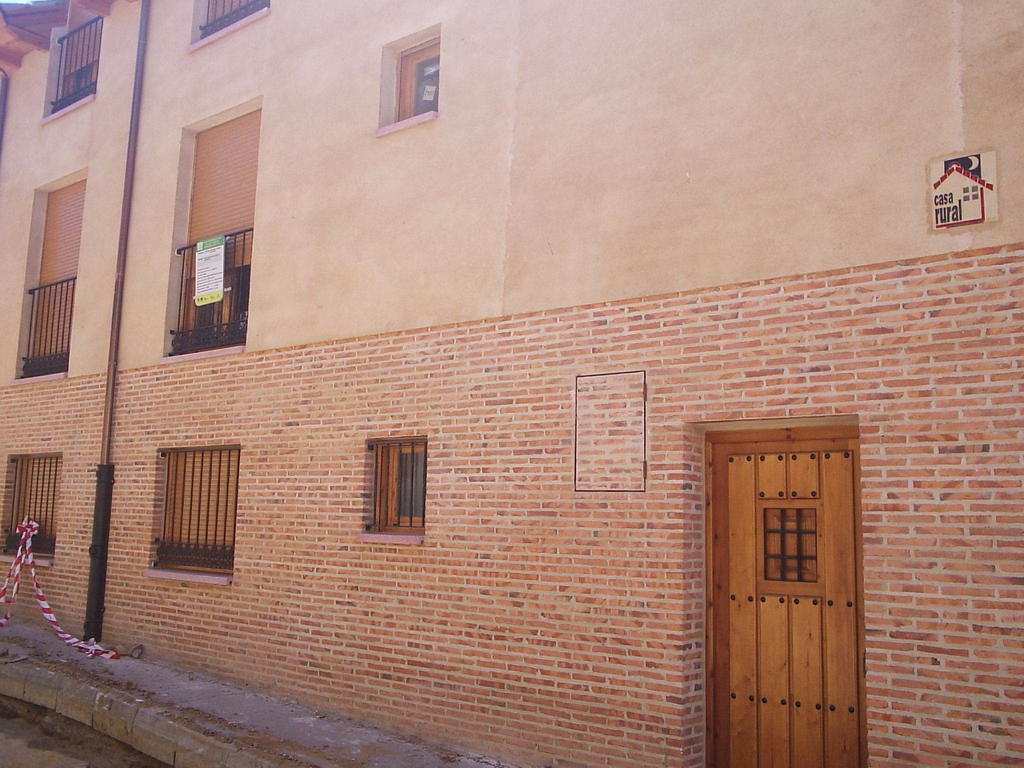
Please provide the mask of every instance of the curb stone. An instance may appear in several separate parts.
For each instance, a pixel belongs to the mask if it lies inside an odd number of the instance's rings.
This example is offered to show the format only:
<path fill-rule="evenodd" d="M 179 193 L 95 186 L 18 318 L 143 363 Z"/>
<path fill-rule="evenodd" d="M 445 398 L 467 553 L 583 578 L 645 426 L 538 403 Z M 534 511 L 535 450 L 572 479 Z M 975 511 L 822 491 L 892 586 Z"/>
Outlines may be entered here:
<path fill-rule="evenodd" d="M 133 721 L 129 743 L 133 748 L 169 765 L 173 765 L 177 748 L 174 739 L 166 731 L 169 724 L 167 719 L 168 714 L 162 710 L 147 708 L 138 710 Z"/>
<path fill-rule="evenodd" d="M 261 749 L 249 746 L 244 750 L 205 733 L 199 723 L 192 727 L 169 719 L 171 713 L 165 708 L 137 701 L 129 696 L 103 690 L 28 662 L 14 664 L 0 664 L 0 695 L 41 706 L 88 726 L 174 768 L 313 768 L 313 764 L 300 759 L 267 754 Z"/>
<path fill-rule="evenodd" d="M 56 711 L 57 713 L 83 724 L 92 727 L 97 700 L 101 693 L 99 689 L 86 683 L 67 680 L 58 693 Z"/>
<path fill-rule="evenodd" d="M 14 699 L 22 700 L 24 696 L 24 680 L 29 668 L 25 666 L 26 662 L 13 663 L 0 665 L 0 694 Z"/>
<path fill-rule="evenodd" d="M 43 668 L 28 665 L 24 679 L 24 691 L 21 697 L 24 701 L 51 709 L 56 711 L 58 695 L 63 680 L 55 673 Z"/>
<path fill-rule="evenodd" d="M 133 724 L 140 707 L 133 702 L 123 701 L 109 693 L 101 692 L 96 698 L 93 713 L 93 729 L 99 732 L 126 744 L 130 744 Z"/>

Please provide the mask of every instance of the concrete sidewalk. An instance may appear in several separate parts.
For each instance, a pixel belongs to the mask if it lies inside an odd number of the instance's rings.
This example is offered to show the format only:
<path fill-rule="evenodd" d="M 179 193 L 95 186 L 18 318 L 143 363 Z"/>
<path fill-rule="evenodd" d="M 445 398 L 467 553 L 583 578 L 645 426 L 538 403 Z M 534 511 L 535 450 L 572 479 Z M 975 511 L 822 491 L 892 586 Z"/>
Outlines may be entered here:
<path fill-rule="evenodd" d="M 328 715 L 311 708 L 203 674 L 145 658 L 91 659 L 64 644 L 42 623 L 16 617 L 0 633 L 0 695 L 43 706 L 89 726 L 175 768 L 515 768 L 509 764 L 478 755 L 446 749 L 342 717 Z"/>

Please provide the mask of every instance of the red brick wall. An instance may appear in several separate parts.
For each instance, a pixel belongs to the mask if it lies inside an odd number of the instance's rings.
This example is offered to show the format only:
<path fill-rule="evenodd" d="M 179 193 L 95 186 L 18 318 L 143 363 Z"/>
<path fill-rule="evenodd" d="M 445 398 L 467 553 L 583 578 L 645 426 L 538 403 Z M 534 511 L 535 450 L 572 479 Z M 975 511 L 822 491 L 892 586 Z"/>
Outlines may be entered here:
<path fill-rule="evenodd" d="M 56 524 L 58 539 L 55 566 L 38 568 L 39 578 L 47 597 L 55 607 L 57 617 L 67 631 L 77 634 L 82 629 L 89 564 L 88 549 L 91 540 L 96 468 L 99 457 L 104 382 L 101 376 L 70 379 L 24 382 L 0 389 L 0 459 L 4 464 L 0 477 L 4 484 L 2 513 L 3 531 L 10 521 L 13 480 L 9 456 L 48 453 L 62 453 L 60 488 L 57 499 Z M 19 612 L 28 620 L 44 622 L 30 590 L 23 583 L 18 601 Z M 8 563 L 1 563 L 5 576 Z"/>
<path fill-rule="evenodd" d="M 697 422 L 856 414 L 861 424 L 870 765 L 998 766 L 1024 761 L 1024 463 L 1024 250 L 1017 248 L 953 255 L 267 352 L 171 364 L 123 374 L 115 436 L 116 477 L 107 637 L 298 696 L 310 703 L 540 766 L 700 766 L 704 760 L 704 531 L 703 444 Z M 146 578 L 159 511 L 158 448 L 230 443 L 242 444 L 236 564 L 232 586 L 186 584 Z M 46 414 L 47 450 L 63 449 L 66 482 L 56 565 L 47 576 L 58 612 L 80 622 L 92 486 L 88 473 L 98 452 L 98 381 L 15 386 L 2 393 L 3 453 L 37 450 L 40 414 Z M 649 475 L 645 492 L 573 492 L 575 375 L 646 370 Z M 428 434 L 427 540 L 423 546 L 392 546 L 356 540 L 369 516 L 368 437 Z M 55 396 L 72 415 L 52 417 Z"/>

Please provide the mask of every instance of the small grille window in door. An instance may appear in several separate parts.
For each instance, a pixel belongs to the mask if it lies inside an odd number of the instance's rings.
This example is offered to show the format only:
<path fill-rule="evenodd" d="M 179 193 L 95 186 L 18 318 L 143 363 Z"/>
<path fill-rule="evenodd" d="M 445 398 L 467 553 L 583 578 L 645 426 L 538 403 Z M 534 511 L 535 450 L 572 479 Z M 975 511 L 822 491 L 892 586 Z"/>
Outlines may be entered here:
<path fill-rule="evenodd" d="M 774 581 L 817 582 L 816 513 L 815 508 L 765 508 L 764 513 L 764 579 Z"/>

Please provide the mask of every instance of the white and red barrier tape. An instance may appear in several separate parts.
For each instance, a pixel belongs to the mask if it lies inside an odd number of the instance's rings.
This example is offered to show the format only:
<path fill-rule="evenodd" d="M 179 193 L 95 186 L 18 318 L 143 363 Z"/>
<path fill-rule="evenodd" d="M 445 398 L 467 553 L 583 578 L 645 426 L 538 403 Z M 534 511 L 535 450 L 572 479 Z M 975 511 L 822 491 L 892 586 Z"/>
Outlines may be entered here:
<path fill-rule="evenodd" d="M 5 606 L 5 614 L 0 621 L 0 627 L 5 626 L 11 617 L 11 606 L 16 600 L 20 579 L 22 566 L 27 565 L 30 571 L 35 592 L 35 596 L 43 615 L 59 638 L 69 645 L 91 657 L 102 657 L 112 659 L 120 659 L 120 654 L 115 650 L 105 650 L 93 640 L 85 641 L 76 638 L 63 630 L 57 621 L 51 607 L 46 600 L 38 581 L 35 570 L 33 553 L 31 544 L 32 538 L 39 530 L 39 524 L 27 519 L 16 527 L 21 537 L 16 555 L 8 574 L 0 591 L 0 600 Z"/>

